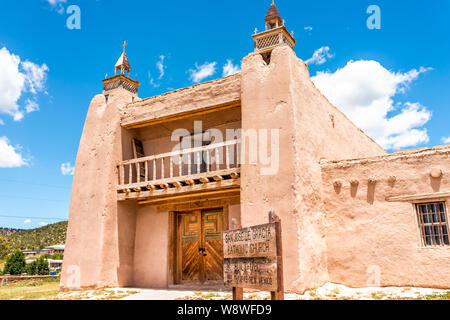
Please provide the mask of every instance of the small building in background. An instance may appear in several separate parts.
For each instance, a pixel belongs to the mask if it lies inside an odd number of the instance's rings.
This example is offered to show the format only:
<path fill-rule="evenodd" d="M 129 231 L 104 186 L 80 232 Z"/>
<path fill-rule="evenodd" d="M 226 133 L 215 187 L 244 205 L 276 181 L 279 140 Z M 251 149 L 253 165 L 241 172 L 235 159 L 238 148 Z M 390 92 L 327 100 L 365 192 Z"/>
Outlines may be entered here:
<path fill-rule="evenodd" d="M 59 253 L 64 254 L 65 246 L 66 245 L 55 245 L 53 246 L 49 246 L 45 248 L 40 250 L 39 253 L 42 254 L 47 254 L 51 255 L 57 253 Z"/>
<path fill-rule="evenodd" d="M 37 252 L 36 251 L 26 250 L 22 250 L 22 253 L 27 257 L 37 255 Z"/>

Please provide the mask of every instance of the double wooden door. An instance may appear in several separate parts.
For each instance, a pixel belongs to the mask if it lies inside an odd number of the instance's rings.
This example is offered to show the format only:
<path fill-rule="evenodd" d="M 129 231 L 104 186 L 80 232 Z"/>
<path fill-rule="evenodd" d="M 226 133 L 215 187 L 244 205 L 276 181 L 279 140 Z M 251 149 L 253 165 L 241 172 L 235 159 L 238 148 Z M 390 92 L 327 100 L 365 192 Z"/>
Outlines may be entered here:
<path fill-rule="evenodd" d="M 179 283 L 203 283 L 219 281 L 223 281 L 223 266 L 224 262 L 223 253 L 223 242 L 222 238 L 224 227 L 224 216 L 223 209 L 215 210 L 201 210 L 177 214 L 177 232 L 178 236 L 177 255 L 177 277 Z"/>

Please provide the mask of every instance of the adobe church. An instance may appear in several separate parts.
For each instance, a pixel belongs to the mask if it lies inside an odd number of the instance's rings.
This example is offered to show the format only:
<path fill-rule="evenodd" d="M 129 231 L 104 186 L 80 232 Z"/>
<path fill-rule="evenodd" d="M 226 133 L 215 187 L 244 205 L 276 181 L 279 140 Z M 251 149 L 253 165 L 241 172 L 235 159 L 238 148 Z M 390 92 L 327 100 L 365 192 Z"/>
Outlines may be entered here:
<path fill-rule="evenodd" d="M 450 196 L 450 146 L 396 152 L 389 154 L 355 125 L 323 96 L 312 82 L 306 64 L 295 55 L 295 38 L 286 28 L 276 7 L 273 3 L 265 18 L 265 30 L 252 35 L 256 50 L 243 59 L 240 73 L 145 99 L 138 96 L 139 83 L 129 77 L 131 67 L 125 49 L 115 67 L 115 75 L 103 80 L 103 93 L 94 97 L 89 108 L 79 148 L 72 191 L 66 249 L 61 282 L 61 290 L 114 287 L 169 288 L 219 288 L 223 286 L 223 232 L 230 229 L 233 218 L 244 227 L 267 223 L 268 212 L 273 210 L 281 218 L 285 291 L 301 293 L 329 282 L 354 287 L 367 287 L 377 278 L 379 286 L 406 286 L 450 288 L 450 248 L 448 227 Z M 263 154 L 276 162 L 275 170 L 267 170 L 271 165 Z"/>

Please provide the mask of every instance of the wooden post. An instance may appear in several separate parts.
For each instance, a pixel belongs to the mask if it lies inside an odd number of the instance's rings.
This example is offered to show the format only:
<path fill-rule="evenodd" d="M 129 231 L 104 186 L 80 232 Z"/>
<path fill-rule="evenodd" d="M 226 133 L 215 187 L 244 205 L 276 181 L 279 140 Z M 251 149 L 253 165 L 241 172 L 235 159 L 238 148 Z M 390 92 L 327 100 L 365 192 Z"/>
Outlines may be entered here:
<path fill-rule="evenodd" d="M 281 223 L 280 218 L 276 215 L 274 211 L 269 211 L 269 223 L 275 223 L 276 236 L 277 250 L 277 266 L 278 264 L 277 273 L 278 291 L 271 292 L 271 300 L 284 300 L 284 282 L 283 271 L 282 246 Z"/>
<path fill-rule="evenodd" d="M 125 185 L 125 172 L 124 165 L 120 165 L 120 176 L 121 174 L 120 181 L 121 185 Z"/>
<path fill-rule="evenodd" d="M 244 301 L 243 288 L 232 287 L 233 300 L 236 301 Z M 241 225 L 238 224 L 236 219 L 232 219 L 232 230 L 234 230 L 241 229 Z"/>
<path fill-rule="evenodd" d="M 145 175 L 144 182 L 147 182 L 148 180 L 148 161 L 145 161 Z"/>

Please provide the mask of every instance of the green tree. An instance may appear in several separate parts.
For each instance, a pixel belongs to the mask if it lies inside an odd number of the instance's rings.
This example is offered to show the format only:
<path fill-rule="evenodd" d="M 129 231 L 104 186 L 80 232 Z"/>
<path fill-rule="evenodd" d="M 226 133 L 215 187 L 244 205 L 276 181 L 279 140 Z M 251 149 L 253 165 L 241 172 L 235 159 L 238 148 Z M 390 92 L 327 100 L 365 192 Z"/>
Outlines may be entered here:
<path fill-rule="evenodd" d="M 37 274 L 40 275 L 49 275 L 50 273 L 49 265 L 48 260 L 43 257 L 40 257 L 37 261 Z"/>
<path fill-rule="evenodd" d="M 1 237 L 0 235 L 0 259 L 5 259 L 11 252 L 11 247 L 8 241 L 5 237 Z"/>
<path fill-rule="evenodd" d="M 14 275 L 18 275 L 22 274 L 25 270 L 26 265 L 25 256 L 22 251 L 16 251 L 8 257 L 4 268 L 4 274 Z"/>
<path fill-rule="evenodd" d="M 36 275 L 38 272 L 38 265 L 37 260 L 34 260 L 34 261 L 27 265 L 25 270 L 28 275 Z"/>
<path fill-rule="evenodd" d="M 51 257 L 51 259 L 56 260 L 63 260 L 64 256 L 64 254 L 62 253 L 54 253 Z"/>

